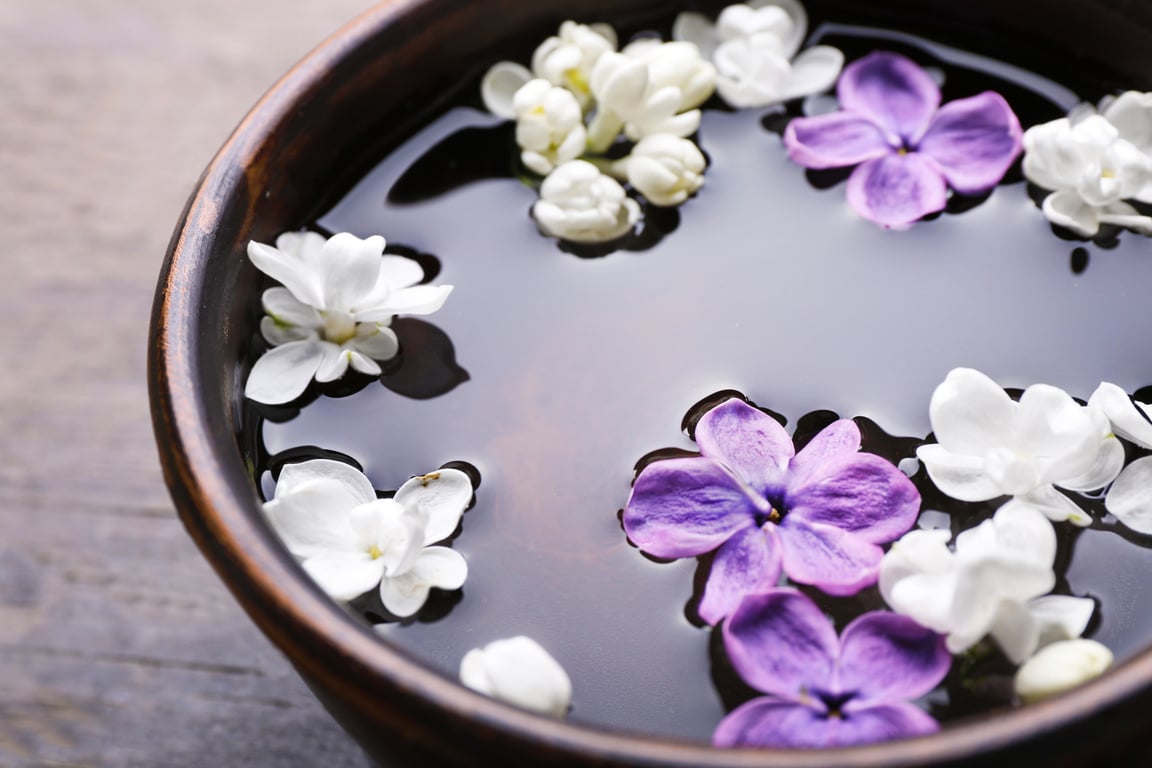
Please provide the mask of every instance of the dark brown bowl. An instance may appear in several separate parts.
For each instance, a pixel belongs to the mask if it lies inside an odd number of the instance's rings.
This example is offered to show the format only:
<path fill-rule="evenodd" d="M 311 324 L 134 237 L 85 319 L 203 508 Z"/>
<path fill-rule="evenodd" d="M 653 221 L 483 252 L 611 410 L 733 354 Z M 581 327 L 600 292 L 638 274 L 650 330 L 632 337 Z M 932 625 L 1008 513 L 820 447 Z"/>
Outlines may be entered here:
<path fill-rule="evenodd" d="M 388 645 L 317 590 L 261 520 L 257 491 L 237 437 L 245 354 L 257 320 L 253 312 L 260 278 L 243 255 L 248 239 L 269 242 L 279 233 L 309 223 L 329 201 L 317 192 L 341 193 L 389 129 L 404 131 L 402 120 L 436 97 L 437 90 L 502 58 L 527 56 L 524 40 L 542 39 L 564 18 L 619 20 L 658 14 L 664 5 L 652 0 L 391 0 L 355 20 L 296 66 L 254 107 L 206 170 L 175 232 L 159 283 L 152 320 L 149 374 L 153 419 L 166 479 L 185 525 L 204 554 L 256 623 L 285 654 L 335 717 L 370 753 L 388 764 L 580 766 L 982 766 L 1021 761 L 1020 765 L 1146 764 L 1146 722 L 1152 722 L 1152 649 L 1071 694 L 1016 711 L 961 723 L 929 738 L 830 752 L 714 751 L 703 746 L 599 731 L 533 716 L 471 692 Z M 1053 58 L 1074 56 L 1102 62 L 1136 88 L 1152 89 L 1152 3 L 1123 0 L 1051 0 L 1044 4 L 995 0 L 887 0 L 895 16 L 925 20 L 926 33 L 962 37 L 969 48 L 982 46 L 979 30 L 992 25 L 1034 41 Z M 862 14 L 852 2 L 825 0 L 846 21 Z"/>

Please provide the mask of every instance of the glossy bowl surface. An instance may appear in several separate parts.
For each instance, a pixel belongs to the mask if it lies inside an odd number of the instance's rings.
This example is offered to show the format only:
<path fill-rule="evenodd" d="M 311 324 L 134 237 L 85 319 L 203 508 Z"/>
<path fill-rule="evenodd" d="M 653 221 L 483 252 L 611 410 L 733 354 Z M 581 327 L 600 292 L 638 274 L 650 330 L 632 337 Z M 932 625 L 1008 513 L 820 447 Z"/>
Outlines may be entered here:
<path fill-rule="evenodd" d="M 446 86 L 500 58 L 526 59 L 533 40 L 542 39 L 568 16 L 584 21 L 641 19 L 661 14 L 664 4 L 651 0 L 391 0 L 366 13 L 313 51 L 260 100 L 208 167 L 175 231 L 157 290 L 149 354 L 150 391 L 155 429 L 167 483 L 187 529 L 212 565 L 265 634 L 283 651 L 340 723 L 375 757 L 387 765 L 678 766 L 986 766 L 1021 761 L 1027 765 L 1143 764 L 1145 723 L 1152 721 L 1152 649 L 1074 693 L 1011 713 L 960 724 L 930 738 L 838 751 L 801 753 L 716 751 L 701 746 L 598 731 L 538 717 L 474 694 L 389 646 L 316 590 L 259 517 L 259 499 L 238 440 L 244 354 L 259 321 L 253 309 L 261 278 L 243 255 L 249 239 L 269 242 L 281 231 L 300 228 L 333 201 L 317 195 L 342 193 L 371 159 L 365 149 L 417 127 L 410 123 Z M 1054 0 L 1041 5 L 998 1 L 888 0 L 886 12 L 923 20 L 921 33 L 981 43 L 980 30 L 990 25 L 1038 42 L 1043 55 L 1081 57 L 1105 63 L 1134 87 L 1152 89 L 1152 4 L 1116 0 Z M 868 19 L 852 2 L 826 0 L 842 20 Z"/>

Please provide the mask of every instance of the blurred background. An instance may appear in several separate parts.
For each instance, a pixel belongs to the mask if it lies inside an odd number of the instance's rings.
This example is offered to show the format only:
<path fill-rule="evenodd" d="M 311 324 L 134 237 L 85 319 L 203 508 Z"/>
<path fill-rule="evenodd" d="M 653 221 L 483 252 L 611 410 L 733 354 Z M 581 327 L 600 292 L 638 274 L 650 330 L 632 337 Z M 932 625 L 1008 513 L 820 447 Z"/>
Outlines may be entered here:
<path fill-rule="evenodd" d="M 0 378 L 0 768 L 366 767 L 371 764 L 329 718 L 279 655 L 246 619 L 194 548 L 172 509 L 155 456 L 145 382 L 147 327 L 152 295 L 169 236 L 200 172 L 258 96 L 308 50 L 372 3 L 367 0 L 0 0 L 0 362 L 6 375 Z"/>

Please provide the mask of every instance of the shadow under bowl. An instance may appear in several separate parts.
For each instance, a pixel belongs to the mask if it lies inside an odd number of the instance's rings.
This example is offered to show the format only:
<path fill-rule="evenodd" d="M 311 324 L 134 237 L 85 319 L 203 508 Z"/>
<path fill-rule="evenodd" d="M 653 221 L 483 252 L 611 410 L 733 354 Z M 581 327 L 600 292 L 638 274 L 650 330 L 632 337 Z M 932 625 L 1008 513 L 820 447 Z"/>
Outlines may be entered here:
<path fill-rule="evenodd" d="M 371 148 L 414 129 L 412 121 L 465 73 L 473 77 L 498 58 L 526 59 L 533 42 L 551 33 L 563 18 L 629 20 L 668 14 L 665 4 L 651 0 L 392 0 L 372 9 L 325 42 L 277 83 L 248 115 L 208 167 L 176 229 L 160 279 L 152 317 L 149 374 L 153 419 L 166 479 L 184 523 L 200 549 L 263 632 L 283 651 L 331 713 L 368 752 L 386 764 L 459 765 L 750 767 L 862 766 L 989 766 L 1017 761 L 1054 766 L 1138 763 L 1152 706 L 1152 650 L 1144 652 L 1093 683 L 1045 703 L 958 723 L 931 737 L 829 752 L 718 751 L 699 745 L 596 730 L 535 716 L 468 691 L 387 644 L 316 589 L 263 522 L 251 468 L 238 440 L 246 355 L 257 331 L 260 276 L 244 256 L 247 241 L 271 242 L 278 233 L 308 224 L 365 169 Z M 1027 38 L 1055 58 L 1082 59 L 1106 66 L 1133 87 L 1152 89 L 1152 4 L 1105 0 L 1050 0 L 1039 14 L 1034 4 L 984 0 L 888 0 L 883 11 L 892 18 L 923 19 L 922 33 L 979 42 L 982 28 L 1002 30 L 997 39 Z M 855 4 L 841 0 L 811 1 L 850 21 L 864 13 Z"/>

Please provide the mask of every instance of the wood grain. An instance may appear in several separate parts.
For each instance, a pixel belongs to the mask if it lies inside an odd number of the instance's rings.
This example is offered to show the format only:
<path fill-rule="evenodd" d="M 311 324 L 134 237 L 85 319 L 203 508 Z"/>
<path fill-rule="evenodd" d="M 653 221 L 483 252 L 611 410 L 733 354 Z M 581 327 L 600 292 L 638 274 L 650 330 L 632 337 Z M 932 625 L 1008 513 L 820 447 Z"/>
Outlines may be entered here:
<path fill-rule="evenodd" d="M 6 376 L 0 377 L 0 768 L 193 768 L 215 766 L 366 768 L 371 763 L 329 718 L 276 651 L 255 630 L 198 554 L 173 513 L 155 455 L 146 399 L 145 352 L 149 307 L 165 246 L 187 195 L 212 154 L 262 91 L 307 50 L 370 4 L 367 0 L 297 0 L 288 6 L 271 0 L 100 0 L 8 0 L 0 4 L 0 356 Z"/>

